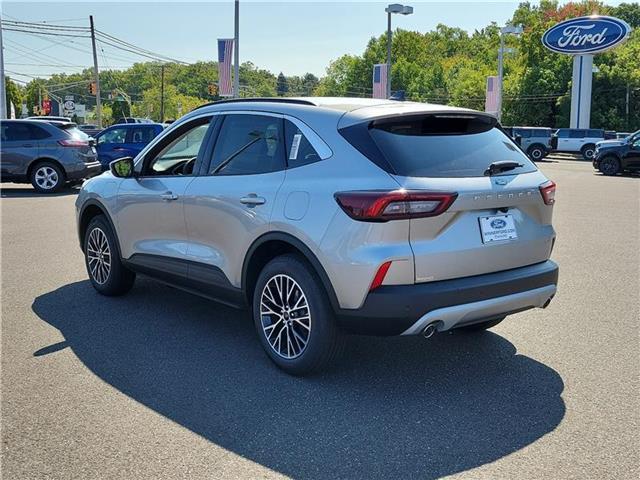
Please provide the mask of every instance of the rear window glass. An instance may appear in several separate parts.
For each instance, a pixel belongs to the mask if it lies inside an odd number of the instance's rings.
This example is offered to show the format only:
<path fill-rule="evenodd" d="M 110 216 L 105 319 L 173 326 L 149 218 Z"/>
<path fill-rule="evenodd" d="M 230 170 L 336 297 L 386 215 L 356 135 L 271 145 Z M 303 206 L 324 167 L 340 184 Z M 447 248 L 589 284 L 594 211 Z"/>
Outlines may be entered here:
<path fill-rule="evenodd" d="M 428 115 L 419 117 L 397 118 L 373 122 L 369 127 L 370 136 L 396 175 L 418 177 L 470 177 L 483 176 L 490 164 L 497 161 L 516 161 L 523 166 L 504 173 L 511 174 L 534 172 L 536 168 L 517 145 L 497 127 L 494 119 L 482 116 L 454 115 Z"/>
<path fill-rule="evenodd" d="M 80 130 L 77 126 L 73 125 L 60 125 L 59 128 L 63 130 L 74 139 L 79 140 L 86 140 L 90 137 L 86 133 Z"/>

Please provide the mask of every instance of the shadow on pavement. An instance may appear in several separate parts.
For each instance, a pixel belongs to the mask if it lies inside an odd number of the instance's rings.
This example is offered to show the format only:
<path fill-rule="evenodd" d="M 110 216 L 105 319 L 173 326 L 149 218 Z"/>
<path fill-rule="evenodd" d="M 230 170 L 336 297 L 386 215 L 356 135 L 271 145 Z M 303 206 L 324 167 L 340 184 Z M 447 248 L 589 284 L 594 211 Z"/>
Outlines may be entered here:
<path fill-rule="evenodd" d="M 435 478 L 481 466 L 525 447 L 556 428 L 565 414 L 562 379 L 552 368 L 517 353 L 514 345 L 494 333 L 440 335 L 428 341 L 417 337 L 392 338 L 350 337 L 346 354 L 330 372 L 304 379 L 290 377 L 276 369 L 261 350 L 247 314 L 140 278 L 130 294 L 116 299 L 98 295 L 87 281 L 70 284 L 36 298 L 32 307 L 37 316 L 62 332 L 66 342 L 40 348 L 34 355 L 53 355 L 67 345 L 89 369 L 116 389 L 214 443 L 266 467 L 295 478 Z"/>
<path fill-rule="evenodd" d="M 70 195 L 77 195 L 79 191 L 79 186 L 66 186 L 57 192 L 51 193 L 43 193 L 37 192 L 32 186 L 16 187 L 9 187 L 3 186 L 0 190 L 1 198 L 26 198 L 33 197 L 37 198 L 69 196 Z"/>

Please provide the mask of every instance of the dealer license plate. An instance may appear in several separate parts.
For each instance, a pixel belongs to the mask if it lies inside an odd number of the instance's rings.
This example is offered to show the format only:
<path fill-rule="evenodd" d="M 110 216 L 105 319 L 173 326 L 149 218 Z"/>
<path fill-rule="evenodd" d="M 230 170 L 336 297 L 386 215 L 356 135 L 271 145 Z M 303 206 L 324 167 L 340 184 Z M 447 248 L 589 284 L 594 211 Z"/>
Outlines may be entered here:
<path fill-rule="evenodd" d="M 514 240 L 518 238 L 514 220 L 512 215 L 503 215 L 479 217 L 480 229 L 483 243 L 489 243 Z"/>

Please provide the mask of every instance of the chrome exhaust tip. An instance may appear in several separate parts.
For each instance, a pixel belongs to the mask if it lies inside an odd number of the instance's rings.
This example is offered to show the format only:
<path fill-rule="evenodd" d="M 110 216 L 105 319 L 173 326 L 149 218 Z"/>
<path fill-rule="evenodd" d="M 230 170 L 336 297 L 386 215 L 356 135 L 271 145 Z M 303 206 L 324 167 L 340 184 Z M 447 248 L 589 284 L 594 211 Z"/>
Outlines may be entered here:
<path fill-rule="evenodd" d="M 427 339 L 433 336 L 437 331 L 437 322 L 433 322 L 429 324 L 423 329 L 422 334 L 425 339 Z"/>

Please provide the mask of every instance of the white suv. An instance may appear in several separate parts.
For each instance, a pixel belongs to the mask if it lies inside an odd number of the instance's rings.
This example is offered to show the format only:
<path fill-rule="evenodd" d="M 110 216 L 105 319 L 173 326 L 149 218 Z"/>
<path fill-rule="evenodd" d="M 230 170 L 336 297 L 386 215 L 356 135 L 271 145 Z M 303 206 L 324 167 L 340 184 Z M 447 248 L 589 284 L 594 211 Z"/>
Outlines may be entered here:
<path fill-rule="evenodd" d="M 596 143 L 605 140 L 604 130 L 600 129 L 585 129 L 559 128 L 552 139 L 552 146 L 555 151 L 571 153 L 580 153 L 585 160 L 592 160 L 595 153 Z"/>
<path fill-rule="evenodd" d="M 480 112 L 428 104 L 348 98 L 309 98 L 301 99 L 257 99 L 220 102 L 198 108 L 167 128 L 136 157 L 112 161 L 111 171 L 85 183 L 76 202 L 79 236 L 92 286 L 105 295 L 123 294 L 132 287 L 136 274 L 148 275 L 194 293 L 252 311 L 257 334 L 269 357 L 285 371 L 299 375 L 321 368 L 339 352 L 344 332 L 384 335 L 430 335 L 455 328 L 474 330 L 492 327 L 510 314 L 547 305 L 555 294 L 559 268 L 549 259 L 556 235 L 551 224 L 555 187 L 499 127 L 493 117 Z"/>

